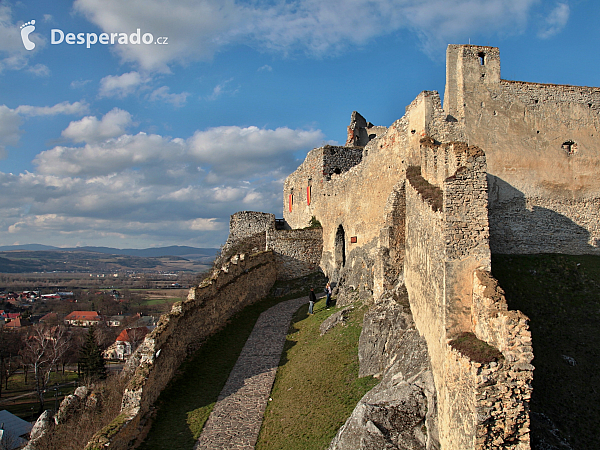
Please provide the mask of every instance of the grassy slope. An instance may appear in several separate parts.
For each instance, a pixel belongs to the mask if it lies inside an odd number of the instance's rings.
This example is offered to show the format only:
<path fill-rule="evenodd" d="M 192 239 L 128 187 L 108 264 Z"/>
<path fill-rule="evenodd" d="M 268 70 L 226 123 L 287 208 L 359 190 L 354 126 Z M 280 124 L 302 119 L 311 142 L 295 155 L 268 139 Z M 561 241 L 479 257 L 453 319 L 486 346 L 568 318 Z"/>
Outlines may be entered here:
<path fill-rule="evenodd" d="M 203 426 L 239 355 L 260 313 L 281 301 L 306 295 L 310 286 L 320 287 L 325 285 L 326 281 L 321 275 L 314 275 L 283 283 L 277 282 L 272 291 L 287 288 L 294 292 L 282 297 L 270 297 L 246 308 L 233 318 L 227 326 L 206 341 L 199 351 L 183 364 L 177 376 L 162 393 L 158 401 L 158 412 L 146 439 L 138 449 L 143 450 L 185 449 L 192 448 L 201 431 Z"/>
<path fill-rule="evenodd" d="M 337 326 L 323 336 L 319 336 L 319 324 L 335 311 L 324 309 L 324 299 L 315 304 L 315 315 L 307 316 L 307 304 L 295 314 L 286 343 L 272 392 L 272 400 L 268 405 L 256 449 L 261 450 L 283 449 L 288 450 L 300 450 L 323 449 L 327 447 L 339 428 L 351 413 L 360 398 L 378 382 L 371 377 L 358 379 L 358 339 L 360 335 L 365 307 L 354 310 L 346 326 Z"/>
<path fill-rule="evenodd" d="M 519 256 L 509 255 L 494 255 L 492 259 L 493 273 L 504 289 L 510 309 L 519 309 L 529 316 L 535 358 L 533 363 L 535 367 L 531 408 L 533 413 L 541 413 L 548 416 L 574 450 L 597 448 L 597 428 L 600 421 L 600 256 L 536 255 Z M 540 437 L 547 436 L 546 425 L 534 416 L 532 422 L 532 437 L 533 449 L 540 445 Z M 574 358 L 576 365 L 571 366 L 562 355 Z M 549 443 L 553 439 L 545 437 Z"/>

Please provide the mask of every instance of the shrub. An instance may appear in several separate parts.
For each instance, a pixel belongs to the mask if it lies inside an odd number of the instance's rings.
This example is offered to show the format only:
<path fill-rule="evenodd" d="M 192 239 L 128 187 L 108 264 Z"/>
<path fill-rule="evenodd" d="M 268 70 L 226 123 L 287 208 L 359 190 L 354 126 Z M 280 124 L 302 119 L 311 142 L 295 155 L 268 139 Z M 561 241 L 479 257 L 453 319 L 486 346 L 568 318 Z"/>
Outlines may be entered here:
<path fill-rule="evenodd" d="M 309 224 L 308 228 L 322 228 L 322 226 L 319 220 L 314 216 L 312 216 L 309 222 Z"/>

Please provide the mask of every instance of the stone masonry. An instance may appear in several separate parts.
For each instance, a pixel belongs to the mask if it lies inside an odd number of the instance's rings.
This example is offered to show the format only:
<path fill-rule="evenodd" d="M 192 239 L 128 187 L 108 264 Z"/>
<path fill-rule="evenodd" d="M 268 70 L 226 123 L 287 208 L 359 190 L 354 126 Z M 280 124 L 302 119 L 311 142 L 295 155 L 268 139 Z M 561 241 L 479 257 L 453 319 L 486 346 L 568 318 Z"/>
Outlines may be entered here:
<path fill-rule="evenodd" d="M 125 369 L 133 373 L 125 390 L 122 402 L 121 413 L 109 426 L 98 432 L 85 448 L 89 450 L 100 448 L 126 450 L 139 439 L 152 406 L 179 366 L 188 354 L 198 347 L 201 342 L 225 324 L 229 318 L 246 306 L 265 297 L 276 280 L 276 267 L 273 252 L 263 252 L 253 255 L 236 255 L 221 268 L 195 288 L 191 288 L 187 300 L 175 303 L 172 307 L 171 312 L 162 316 L 155 330 L 148 334 L 131 359 Z"/>
<path fill-rule="evenodd" d="M 406 108 L 405 115 L 382 132 L 369 137 L 367 120 L 353 112 L 345 148 L 335 148 L 336 159 L 346 151 L 344 170 L 330 170 L 331 148 L 314 149 L 284 184 L 283 201 L 285 222 L 293 229 L 303 227 L 312 216 L 323 225 L 323 248 L 320 266 L 343 298 L 347 288 L 380 302 L 393 286 L 405 285 L 416 327 L 425 339 L 438 400 L 436 404 L 440 447 L 444 449 L 504 448 L 529 449 L 529 426 L 528 407 L 533 373 L 531 343 L 526 317 L 517 311 L 507 311 L 501 291 L 489 273 L 491 252 L 506 253 L 558 252 L 580 254 L 600 252 L 600 180 L 597 175 L 600 153 L 596 132 L 600 126 L 600 88 L 540 84 L 501 80 L 498 48 L 467 45 L 449 45 L 447 53 L 445 105 L 436 91 L 424 91 Z M 452 347 L 449 342 L 466 333 L 500 351 L 501 358 L 482 364 Z"/>
<path fill-rule="evenodd" d="M 448 45 L 444 105 L 436 91 L 422 91 L 406 109 L 403 116 L 388 127 L 375 127 L 354 111 L 345 146 L 326 146 L 311 150 L 302 164 L 286 179 L 283 189 L 284 230 L 276 230 L 274 215 L 244 211 L 233 215 L 226 249 L 247 242 L 269 252 L 227 266 L 212 291 L 192 290 L 188 301 L 178 305 L 147 339 L 146 350 L 139 351 L 135 376 L 123 399 L 123 414 L 110 433 L 96 439 L 108 448 L 127 448 L 150 406 L 175 369 L 161 370 L 161 357 L 173 369 L 180 361 L 187 350 L 200 336 L 188 326 L 200 316 L 218 323 L 235 310 L 262 293 L 276 277 L 286 278 L 318 267 L 334 282 L 339 304 L 358 298 L 374 302 L 375 308 L 361 342 L 361 361 L 370 361 L 372 368 L 366 371 L 381 377 L 381 383 L 363 398 L 332 444 L 331 448 L 459 450 L 501 449 L 524 450 L 530 449 L 528 405 L 533 374 L 531 338 L 526 317 L 518 311 L 509 311 L 500 286 L 490 273 L 492 253 L 525 253 L 558 252 L 577 254 L 600 254 L 600 194 L 598 130 L 600 126 L 600 88 L 554 85 L 501 80 L 498 48 L 472 45 Z M 454 343 L 467 336 L 471 345 L 489 347 L 495 357 L 486 361 Z M 217 298 L 229 289 L 245 294 L 235 303 L 223 308 Z M 399 308 L 389 292 L 406 292 L 408 301 Z M 391 323 L 409 311 L 412 319 L 403 325 Z M 314 216 L 323 228 L 306 229 Z"/>

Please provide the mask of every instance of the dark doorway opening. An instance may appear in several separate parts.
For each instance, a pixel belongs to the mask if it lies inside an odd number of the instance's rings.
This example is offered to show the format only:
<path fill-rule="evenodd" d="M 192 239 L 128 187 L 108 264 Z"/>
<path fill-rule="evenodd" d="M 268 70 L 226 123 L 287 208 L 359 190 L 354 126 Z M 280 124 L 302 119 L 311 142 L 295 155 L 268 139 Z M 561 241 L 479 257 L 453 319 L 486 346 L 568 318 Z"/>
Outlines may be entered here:
<path fill-rule="evenodd" d="M 345 252 L 345 232 L 343 226 L 339 225 L 336 233 L 335 240 L 335 262 L 338 269 L 345 266 L 346 259 Z"/>

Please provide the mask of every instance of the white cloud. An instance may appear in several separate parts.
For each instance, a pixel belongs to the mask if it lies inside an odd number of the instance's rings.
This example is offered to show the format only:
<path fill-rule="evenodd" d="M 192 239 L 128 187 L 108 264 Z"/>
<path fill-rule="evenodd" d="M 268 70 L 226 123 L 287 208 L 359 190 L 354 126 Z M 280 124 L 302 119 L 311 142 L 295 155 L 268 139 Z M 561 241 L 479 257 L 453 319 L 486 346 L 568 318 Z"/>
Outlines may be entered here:
<path fill-rule="evenodd" d="M 86 79 L 88 80 L 75 80 L 70 83 L 70 87 L 74 89 L 78 89 L 83 87 L 92 81 L 91 79 Z"/>
<path fill-rule="evenodd" d="M 50 74 L 50 70 L 46 65 L 42 64 L 37 64 L 27 69 L 31 73 L 32 73 L 37 76 L 44 77 L 49 76 Z"/>
<path fill-rule="evenodd" d="M 547 17 L 540 32 L 539 30 L 538 36 L 543 39 L 549 38 L 560 32 L 567 24 L 570 14 L 570 9 L 568 4 L 559 2 Z"/>
<path fill-rule="evenodd" d="M 65 176 L 90 176 L 107 175 L 145 165 L 160 165 L 170 158 L 178 158 L 185 149 L 181 140 L 164 138 L 162 136 L 140 133 L 136 135 L 125 135 L 99 143 L 89 143 L 82 147 L 68 147 L 58 146 L 37 155 L 33 162 L 38 166 L 38 172 L 45 174 L 51 174 Z M 72 135 L 77 135 L 74 127 Z"/>
<path fill-rule="evenodd" d="M 271 72 L 273 70 L 271 66 L 269 65 L 263 65 L 265 66 L 261 66 L 257 71 L 266 71 Z"/>
<path fill-rule="evenodd" d="M 323 141 L 324 136 L 320 130 L 295 130 L 284 127 L 273 130 L 267 129 L 262 129 L 253 126 L 244 128 L 233 126 L 223 126 L 201 131 L 197 131 L 189 141 L 191 156 L 202 165 L 207 165 L 212 168 L 212 172 L 224 177 L 249 177 L 254 174 L 267 173 L 284 167 L 289 170 L 294 163 L 293 153 L 299 150 L 313 148 Z"/>
<path fill-rule="evenodd" d="M 206 219 L 202 218 L 198 218 L 188 222 L 189 224 L 189 229 L 197 231 L 200 230 L 206 231 L 209 230 L 214 230 L 223 229 L 223 223 L 219 223 L 216 218 L 208 218 Z"/>
<path fill-rule="evenodd" d="M 239 87 L 235 88 L 229 88 L 230 84 L 233 80 L 233 78 L 229 78 L 231 79 L 226 80 L 214 87 L 212 93 L 205 98 L 208 100 L 213 101 L 217 99 L 223 95 L 235 95 L 239 91 Z"/>
<path fill-rule="evenodd" d="M 114 47 L 124 61 L 135 62 L 144 70 L 169 71 L 168 65 L 177 62 L 184 64 L 191 60 L 210 59 L 219 50 L 231 44 L 240 43 L 284 53 L 299 51 L 321 56 L 357 45 L 362 45 L 379 36 L 395 33 L 403 29 L 412 30 L 421 38 L 424 48 L 429 51 L 444 49 L 448 42 L 462 41 L 476 33 L 491 36 L 497 33 L 518 33 L 523 31 L 533 6 L 540 4 L 539 0 L 370 0 L 367 5 L 359 0 L 300 0 L 292 2 L 253 2 L 243 3 L 232 0 L 183 0 L 174 5 L 164 0 L 76 0 L 73 7 L 106 32 L 132 32 L 143 25 L 143 32 L 151 32 L 155 37 L 168 36 L 170 45 L 126 45 Z"/>
<path fill-rule="evenodd" d="M 75 0 L 74 8 L 107 32 L 135 32 L 138 27 L 143 27 L 142 33 L 149 32 L 155 37 L 168 37 L 168 45 L 127 45 L 115 46 L 114 50 L 126 61 L 136 61 L 143 69 L 168 71 L 167 64 L 172 61 L 186 62 L 189 58 L 196 59 L 206 59 L 211 57 L 215 50 L 227 42 L 229 33 L 246 20 L 251 20 L 249 16 L 244 17 L 244 12 L 247 8 L 236 3 L 232 0 L 205 0 L 199 1 L 185 0 L 175 3 L 164 0 L 130 0 L 126 2 L 119 0 Z"/>
<path fill-rule="evenodd" d="M 122 247 L 143 245 L 148 242 L 219 246 L 227 236 L 229 215 L 236 211 L 251 209 L 281 214 L 281 190 L 283 178 L 300 164 L 293 155 L 296 151 L 308 150 L 323 141 L 321 131 L 281 128 L 272 130 L 253 127 L 220 127 L 197 132 L 187 140 L 143 133 L 132 135 L 124 134 L 101 141 L 92 141 L 125 128 L 131 119 L 128 113 L 116 108 L 101 118 L 89 117 L 71 123 L 62 135 L 77 141 L 86 141 L 84 146 L 58 146 L 38 154 L 34 161 L 37 170 L 14 175 L 0 172 L 0 230 L 4 230 L 4 244 L 17 241 L 67 245 L 88 241 L 101 245 Z M 6 142 L 18 142 L 20 117 L 14 110 L 0 106 L 0 120 L 0 131 Z"/>
<path fill-rule="evenodd" d="M 148 80 L 144 78 L 136 71 L 131 71 L 133 72 L 126 73 L 119 76 L 107 76 L 101 79 L 100 83 L 99 96 L 102 97 L 117 97 L 122 98 L 134 93 L 140 86 L 148 81 Z"/>
<path fill-rule="evenodd" d="M 84 102 L 76 102 L 72 103 L 65 101 L 50 107 L 46 106 L 41 107 L 39 106 L 22 105 L 17 107 L 15 111 L 22 115 L 31 117 L 36 116 L 50 116 L 62 114 L 73 115 L 83 114 L 88 112 L 89 108 L 88 104 Z"/>
<path fill-rule="evenodd" d="M 149 101 L 162 101 L 167 103 L 171 103 L 174 107 L 179 107 L 183 106 L 186 102 L 187 97 L 191 94 L 184 92 L 179 94 L 175 94 L 169 93 L 169 87 L 163 86 L 152 92 L 149 96 Z"/>
<path fill-rule="evenodd" d="M 6 157 L 5 145 L 17 145 L 22 131 L 19 128 L 22 122 L 22 118 L 16 113 L 16 111 L 9 108 L 4 105 L 0 105 L 0 160 Z"/>
<path fill-rule="evenodd" d="M 46 106 L 45 107 L 25 105 L 21 105 L 14 109 L 10 109 L 5 105 L 0 105 L 0 159 L 6 158 L 6 146 L 10 145 L 14 146 L 18 144 L 22 130 L 19 129 L 23 122 L 22 117 L 43 116 L 48 116 L 62 114 L 79 114 L 88 111 L 88 104 L 81 102 L 70 103 L 68 102 L 63 102 L 50 107 Z"/>
<path fill-rule="evenodd" d="M 132 123 L 132 119 L 130 113 L 118 108 L 114 108 L 99 120 L 94 116 L 87 116 L 78 121 L 74 121 L 60 134 L 64 137 L 76 142 L 95 142 L 119 136 L 125 133 L 125 131 Z"/>

